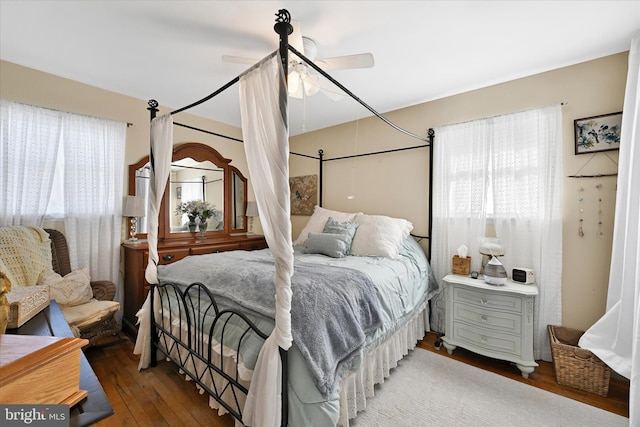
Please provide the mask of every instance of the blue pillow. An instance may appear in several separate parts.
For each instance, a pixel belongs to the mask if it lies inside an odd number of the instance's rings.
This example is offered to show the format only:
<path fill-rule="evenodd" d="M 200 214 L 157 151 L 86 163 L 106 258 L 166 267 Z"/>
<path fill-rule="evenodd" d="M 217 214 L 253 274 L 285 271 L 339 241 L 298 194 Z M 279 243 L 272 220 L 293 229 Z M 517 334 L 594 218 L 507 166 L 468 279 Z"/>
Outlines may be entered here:
<path fill-rule="evenodd" d="M 358 223 L 354 222 L 345 221 L 343 222 L 335 220 L 333 217 L 329 217 L 326 222 L 323 231 L 323 233 L 341 234 L 344 235 L 347 243 L 347 255 L 349 255 L 351 251 L 351 247 L 353 239 L 359 225 Z"/>
<path fill-rule="evenodd" d="M 324 233 L 309 233 L 308 237 L 305 243 L 304 253 L 311 254 L 321 254 L 335 258 L 341 258 L 347 256 L 350 244 L 344 234 Z"/>

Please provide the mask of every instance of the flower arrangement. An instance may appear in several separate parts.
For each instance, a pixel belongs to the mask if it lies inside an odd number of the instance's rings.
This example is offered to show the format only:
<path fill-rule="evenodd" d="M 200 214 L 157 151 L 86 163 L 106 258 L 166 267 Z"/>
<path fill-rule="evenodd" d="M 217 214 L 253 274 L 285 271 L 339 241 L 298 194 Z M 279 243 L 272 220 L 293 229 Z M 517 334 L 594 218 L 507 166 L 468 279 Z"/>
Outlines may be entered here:
<path fill-rule="evenodd" d="M 222 213 L 208 202 L 200 200 L 192 200 L 190 201 L 180 203 L 176 209 L 176 214 L 181 215 L 186 214 L 191 222 L 194 222 L 197 217 L 202 223 L 212 217 L 217 220 L 220 220 Z"/>

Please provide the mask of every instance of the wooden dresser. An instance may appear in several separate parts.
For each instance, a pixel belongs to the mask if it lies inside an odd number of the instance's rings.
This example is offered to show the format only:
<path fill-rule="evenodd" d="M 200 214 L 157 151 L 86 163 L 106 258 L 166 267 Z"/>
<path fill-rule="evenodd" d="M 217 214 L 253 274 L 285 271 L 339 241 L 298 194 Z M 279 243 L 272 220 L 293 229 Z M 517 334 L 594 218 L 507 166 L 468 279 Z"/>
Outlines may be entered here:
<path fill-rule="evenodd" d="M 535 284 L 525 285 L 508 280 L 504 286 L 489 285 L 483 279 L 475 279 L 465 276 L 449 274 L 443 280 L 446 286 L 446 333 L 442 340 L 445 347 L 450 354 L 459 346 L 485 356 L 512 362 L 519 368 L 523 377 L 528 378 L 538 364 L 534 361 L 533 350 L 533 333 L 534 301 L 538 291 Z"/>
<path fill-rule="evenodd" d="M 147 242 L 136 244 L 123 243 L 125 266 L 124 280 L 125 284 L 123 330 L 132 337 L 137 336 L 136 314 L 143 304 L 151 286 L 145 279 L 145 270 L 148 262 L 149 252 Z M 167 264 L 177 261 L 190 255 L 199 255 L 234 250 L 255 250 L 268 248 L 264 236 L 258 235 L 242 235 L 240 236 L 227 236 L 219 238 L 210 238 L 203 240 L 167 240 L 158 243 L 159 264 Z"/>

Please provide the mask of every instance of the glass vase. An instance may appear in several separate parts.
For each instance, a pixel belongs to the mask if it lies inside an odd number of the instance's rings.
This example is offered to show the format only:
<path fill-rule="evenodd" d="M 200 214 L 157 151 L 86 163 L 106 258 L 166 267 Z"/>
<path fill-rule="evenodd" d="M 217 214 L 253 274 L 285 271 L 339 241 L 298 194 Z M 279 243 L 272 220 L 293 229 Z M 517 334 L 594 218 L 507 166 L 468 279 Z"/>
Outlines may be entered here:
<path fill-rule="evenodd" d="M 188 228 L 189 232 L 193 233 L 196 231 L 197 225 L 196 220 L 195 222 L 195 217 L 189 217 Z"/>
<path fill-rule="evenodd" d="M 206 233 L 208 226 L 208 224 L 206 220 L 201 220 L 198 224 L 198 228 L 199 234 L 198 238 L 201 239 L 206 239 Z"/>

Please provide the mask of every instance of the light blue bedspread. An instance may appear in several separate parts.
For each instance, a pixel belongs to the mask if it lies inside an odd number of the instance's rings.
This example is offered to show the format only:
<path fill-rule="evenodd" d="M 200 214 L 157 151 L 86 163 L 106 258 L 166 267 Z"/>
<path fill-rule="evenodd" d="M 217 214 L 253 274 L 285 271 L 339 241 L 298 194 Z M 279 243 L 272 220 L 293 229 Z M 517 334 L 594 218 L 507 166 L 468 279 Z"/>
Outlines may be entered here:
<path fill-rule="evenodd" d="M 342 267 L 352 275 L 363 276 L 367 279 L 362 288 L 354 288 L 343 283 L 331 288 L 335 297 L 342 298 L 339 288 L 346 288 L 348 298 L 355 298 L 354 289 L 360 289 L 357 294 L 374 296 L 375 302 L 366 297 L 365 311 L 355 315 L 365 336 L 355 334 L 358 338 L 335 357 L 335 369 L 331 366 L 331 374 L 319 374 L 317 370 L 333 363 L 328 359 L 314 367 L 305 351 L 310 347 L 300 339 L 317 323 L 310 323 L 305 332 L 294 333 L 294 344 L 289 353 L 289 420 L 291 426 L 335 426 L 339 417 L 339 392 L 337 388 L 345 371 L 358 369 L 364 354 L 391 336 L 437 291 L 437 283 L 433 278 L 427 261 L 422 249 L 410 236 L 404 243 L 399 259 L 395 260 L 379 257 L 358 257 L 352 256 L 336 259 L 314 254 L 303 254 L 303 247 L 295 247 L 295 276 L 300 266 L 311 271 L 329 271 L 331 267 Z M 160 266 L 158 270 L 161 282 L 172 282 L 186 285 L 196 281 L 206 284 L 211 281 L 225 284 L 222 289 L 213 291 L 223 306 L 231 306 L 239 299 L 238 287 L 256 280 L 255 273 L 231 266 L 227 263 L 212 262 L 205 256 L 193 256 L 166 266 Z M 269 273 L 259 272 L 268 283 L 259 286 L 271 286 L 269 292 L 261 292 L 272 300 L 271 305 L 261 303 L 251 308 L 256 314 L 250 317 L 263 332 L 270 333 L 273 323 L 274 292 L 272 283 L 274 271 L 269 250 L 242 253 L 272 269 Z M 338 343 L 342 340 L 337 322 L 320 334 L 315 334 L 315 339 L 320 339 L 328 333 L 331 337 L 330 342 Z M 305 307 L 299 306 L 300 310 L 294 309 L 295 298 L 292 302 L 292 325 L 299 321 L 293 318 L 295 312 L 304 317 L 305 309 L 314 305 L 314 300 L 306 298 Z M 211 254 L 211 259 L 238 260 L 232 253 Z M 308 281 L 308 288 L 323 291 L 327 285 L 313 285 L 313 281 Z M 242 355 L 249 368 L 253 367 L 253 361 L 250 356 Z M 243 272 L 239 282 L 223 275 L 237 276 L 238 271 Z M 292 284 L 294 296 L 296 291 Z"/>
<path fill-rule="evenodd" d="M 296 259 L 294 263 L 294 271 L 291 281 L 292 294 L 291 313 L 292 335 L 312 374 L 317 387 L 324 396 L 328 396 L 336 390 L 344 364 L 350 362 L 363 346 L 367 336 L 379 328 L 382 323 L 379 303 L 374 284 L 369 276 L 355 269 L 306 262 Z M 272 319 L 275 315 L 274 259 L 268 250 L 250 252 L 236 251 L 189 257 L 160 269 L 161 283 L 169 282 L 185 286 L 194 282 L 202 282 L 218 300 L 231 301 L 244 308 Z"/>

